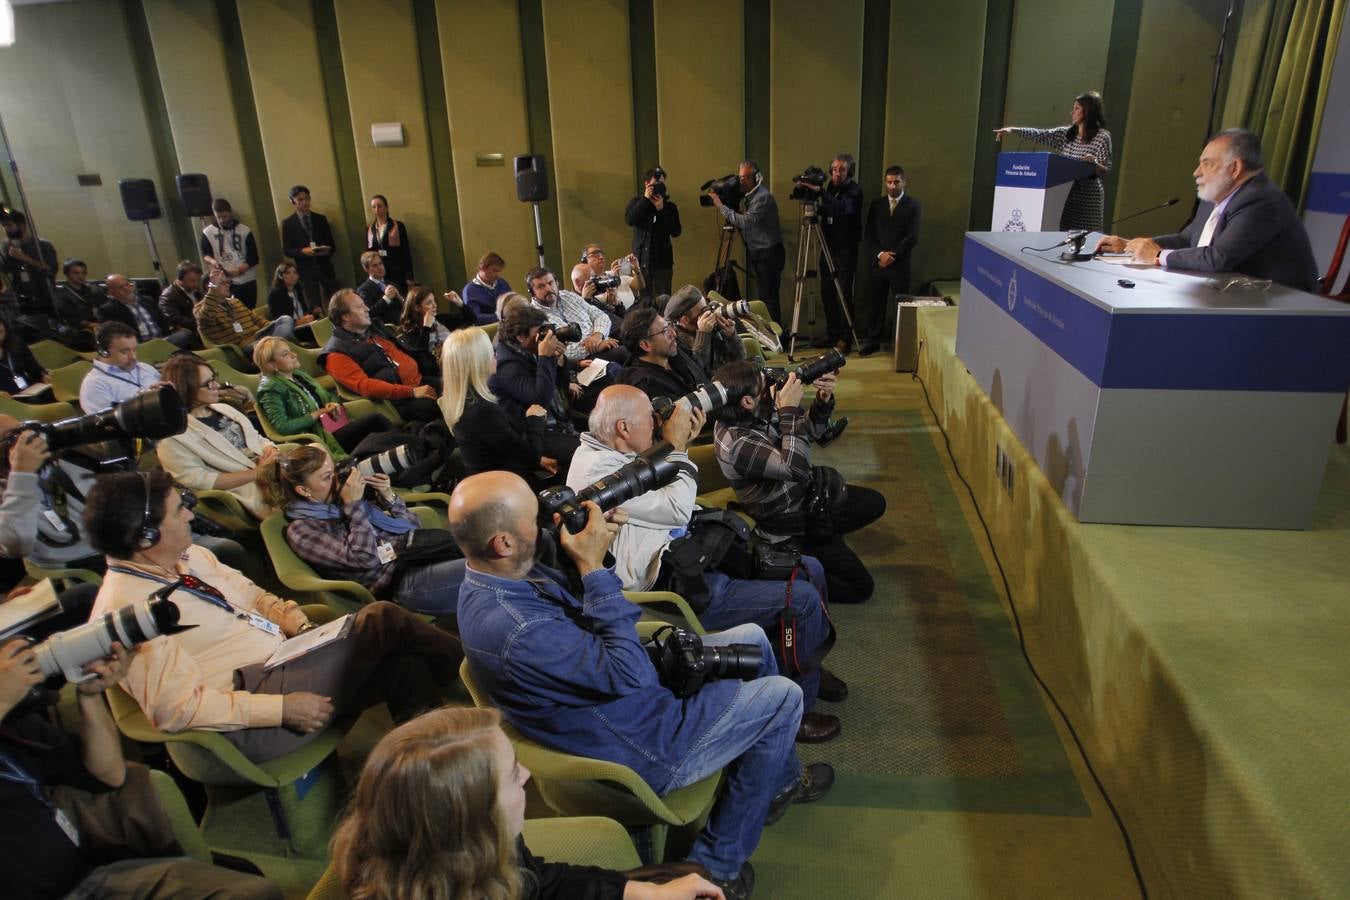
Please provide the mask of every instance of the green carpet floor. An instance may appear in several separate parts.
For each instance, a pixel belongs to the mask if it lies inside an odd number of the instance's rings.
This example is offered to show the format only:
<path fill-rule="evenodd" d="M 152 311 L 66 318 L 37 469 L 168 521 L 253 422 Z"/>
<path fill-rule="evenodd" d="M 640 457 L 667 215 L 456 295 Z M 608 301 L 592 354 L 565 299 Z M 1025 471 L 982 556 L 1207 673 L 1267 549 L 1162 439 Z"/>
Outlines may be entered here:
<path fill-rule="evenodd" d="M 1119 832 L 1026 667 L 994 576 L 987 546 L 914 378 L 890 371 L 889 358 L 851 359 L 841 378 L 840 412 L 853 416 L 850 430 L 817 458 L 841 469 L 849 479 L 884 492 L 889 506 L 884 519 L 850 539 L 877 577 L 877 593 L 868 604 L 833 607 L 840 638 L 827 664 L 851 685 L 846 703 L 819 707 L 842 717 L 843 734 L 831 744 L 801 748 L 804 761 L 829 760 L 840 776 L 830 795 L 813 805 L 796 807 L 766 833 L 754 860 L 760 878 L 756 896 L 771 898 L 943 896 L 948 897 L 1129 897 L 1138 895 Z"/>

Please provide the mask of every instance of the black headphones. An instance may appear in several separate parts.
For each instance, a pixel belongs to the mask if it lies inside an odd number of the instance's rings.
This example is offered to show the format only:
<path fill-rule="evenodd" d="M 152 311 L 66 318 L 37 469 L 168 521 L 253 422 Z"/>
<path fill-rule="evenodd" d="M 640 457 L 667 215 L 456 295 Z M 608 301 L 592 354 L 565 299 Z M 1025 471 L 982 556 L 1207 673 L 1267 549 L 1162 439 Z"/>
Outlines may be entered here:
<path fill-rule="evenodd" d="M 98 329 L 95 333 L 97 355 L 103 358 L 107 358 L 109 354 L 107 343 L 102 329 Z"/>
<path fill-rule="evenodd" d="M 854 178 L 856 171 L 856 160 L 851 154 L 843 153 L 835 158 L 846 163 L 848 167 L 847 178 L 851 180 Z"/>
<path fill-rule="evenodd" d="M 137 540 L 137 548 L 145 550 L 157 545 L 161 538 L 161 533 L 159 528 L 151 522 L 151 481 L 149 472 L 140 472 L 144 487 L 144 500 L 143 513 Z"/>

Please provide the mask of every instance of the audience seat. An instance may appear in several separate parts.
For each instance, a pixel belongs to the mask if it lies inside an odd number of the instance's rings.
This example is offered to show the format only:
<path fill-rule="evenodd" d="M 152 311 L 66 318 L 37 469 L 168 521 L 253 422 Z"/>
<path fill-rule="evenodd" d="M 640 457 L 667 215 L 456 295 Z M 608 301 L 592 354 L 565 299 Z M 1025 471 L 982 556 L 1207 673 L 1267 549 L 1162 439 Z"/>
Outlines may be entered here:
<path fill-rule="evenodd" d="M 309 326 L 319 348 L 322 348 L 332 336 L 334 326 L 331 320 L 326 317 L 315 319 Z"/>
<path fill-rule="evenodd" d="M 40 365 L 47 370 L 67 365 L 82 360 L 88 361 L 92 359 L 93 354 L 76 351 L 65 345 L 53 340 L 41 340 L 30 344 L 29 348 Z"/>
<path fill-rule="evenodd" d="M 398 426 L 405 423 L 391 402 L 387 400 L 367 398 L 363 397 L 340 384 L 335 383 L 335 389 L 339 399 L 345 402 L 363 400 L 372 404 L 374 410 L 385 416 L 393 425 Z"/>
<path fill-rule="evenodd" d="M 78 406 L 80 389 L 83 379 L 92 368 L 92 362 L 85 360 L 80 360 L 64 366 L 49 370 L 53 392 L 57 400 Z"/>
<path fill-rule="evenodd" d="M 23 560 L 26 573 L 36 581 L 51 579 L 57 592 L 69 588 L 71 582 L 89 584 L 98 586 L 102 584 L 102 577 L 97 573 L 87 569 L 62 567 L 56 568 L 45 568 L 40 566 L 28 559 Z"/>
<path fill-rule="evenodd" d="M 324 597 L 331 606 L 344 612 L 350 612 L 363 605 L 374 602 L 374 598 L 365 587 L 354 581 L 322 578 L 313 569 L 291 549 L 284 536 L 286 521 L 283 513 L 277 511 L 261 522 L 260 531 L 266 548 L 279 581 L 290 590 Z"/>
<path fill-rule="evenodd" d="M 707 633 L 694 612 L 685 599 L 677 593 L 666 591 L 623 591 L 625 598 L 642 608 L 644 620 L 684 627 L 701 635 Z"/>
<path fill-rule="evenodd" d="M 180 351 L 179 347 L 161 338 L 156 338 L 137 345 L 137 357 L 138 361 L 150 364 L 158 368 L 174 354 Z"/>
<path fill-rule="evenodd" d="M 12 416 L 22 422 L 35 420 L 45 422 L 53 422 L 81 415 L 81 411 L 74 404 L 67 402 L 58 402 L 39 404 L 26 403 L 7 396 L 0 396 L 0 413 Z"/>
<path fill-rule="evenodd" d="M 255 411 L 264 435 L 275 443 L 312 443 L 318 440 L 314 433 L 283 434 L 274 427 L 266 415 L 262 406 L 257 404 Z M 363 398 L 342 403 L 352 421 L 361 417 L 378 411 L 372 402 Z"/>
<path fill-rule="evenodd" d="M 697 832 L 716 799 L 721 777 L 719 773 L 661 798 L 630 768 L 614 763 L 551 750 L 524 737 L 504 722 L 503 728 L 514 747 L 519 761 L 530 770 L 540 795 L 549 806 L 562 816 L 608 816 L 630 828 L 651 828 L 650 862 L 666 862 L 667 832 L 672 826 L 684 831 L 681 849 Z M 478 707 L 492 707 L 490 699 L 474 681 L 467 658 L 461 665 L 460 677 Z M 655 630 L 659 623 L 639 623 L 639 632 L 645 635 Z M 679 859 L 683 855 L 672 847 L 672 859 Z"/>

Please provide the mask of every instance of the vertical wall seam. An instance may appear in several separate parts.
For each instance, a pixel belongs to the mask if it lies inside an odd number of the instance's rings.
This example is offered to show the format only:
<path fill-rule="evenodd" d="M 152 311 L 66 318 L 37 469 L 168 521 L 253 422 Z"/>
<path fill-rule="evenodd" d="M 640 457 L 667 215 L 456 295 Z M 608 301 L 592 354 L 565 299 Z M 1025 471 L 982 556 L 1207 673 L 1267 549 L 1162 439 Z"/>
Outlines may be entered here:
<path fill-rule="evenodd" d="M 165 195 L 160 199 L 175 246 L 174 260 L 198 257 L 194 228 L 175 190 L 175 178 L 179 168 L 177 151 L 169 121 L 167 106 L 155 61 L 152 38 L 141 0 L 124 0 L 122 5 L 133 46 L 147 48 L 149 52 L 131 54 L 149 129 L 149 137 L 159 180 Z"/>
<path fill-rule="evenodd" d="M 744 8 L 745 20 L 744 28 L 745 40 L 744 68 L 745 90 L 745 141 L 746 158 L 756 160 L 767 184 L 771 179 L 770 163 L 771 65 L 771 0 L 746 0 Z"/>
<path fill-rule="evenodd" d="M 252 226 L 264 264 L 274 266 L 281 261 L 283 254 L 279 233 L 280 224 L 277 218 L 252 82 L 237 4 L 238 0 L 216 0 L 222 38 L 224 58 L 235 115 L 235 122 L 241 145 L 247 187 L 254 217 Z M 265 283 L 270 283 L 270 277 L 264 272 Z"/>
<path fill-rule="evenodd" d="M 660 154 L 654 15 L 654 0 L 630 0 L 629 6 L 630 56 L 632 75 L 633 120 L 635 131 L 634 183 L 640 186 L 642 173 L 660 163 Z"/>
<path fill-rule="evenodd" d="M 349 247 L 354 258 L 335 262 L 339 284 L 355 284 L 359 265 L 359 254 L 365 243 L 366 210 L 357 159 L 355 137 L 345 79 L 345 68 L 341 56 L 336 12 L 333 0 L 313 0 L 312 8 L 326 103 L 328 107 L 332 142 L 338 182 L 338 205 L 343 210 Z M 321 201 L 316 211 L 321 212 L 324 205 Z M 345 278 L 341 269 L 344 265 L 347 273 Z"/>
<path fill-rule="evenodd" d="M 888 163 L 884 160 L 886 113 L 888 82 L 890 15 L 890 0 L 865 0 L 864 12 L 857 170 L 854 176 L 870 196 L 881 182 L 883 170 Z"/>
<path fill-rule="evenodd" d="M 541 229 L 545 258 L 552 269 L 562 270 L 561 236 L 558 206 L 556 199 L 557 179 L 554 164 L 547 64 L 543 54 L 545 45 L 542 0 L 520 0 L 521 39 L 529 144 L 528 152 L 543 155 L 550 189 L 549 199 L 540 204 Z"/>
<path fill-rule="evenodd" d="M 980 95 L 977 116 L 976 140 L 971 185 L 971 205 L 967 223 L 970 230 L 987 230 L 991 223 L 995 172 L 999 147 L 993 140 L 993 131 L 1002 126 L 1006 108 L 1008 76 L 1010 61 L 1014 5 L 997 0 L 989 0 L 986 12 Z"/>
<path fill-rule="evenodd" d="M 448 104 L 439 43 L 439 31 L 434 0 L 413 0 L 414 23 L 422 78 L 428 140 L 432 166 L 435 207 L 440 233 L 436 237 L 448 288 L 467 282 L 462 229 L 456 183 Z"/>
<path fill-rule="evenodd" d="M 1108 46 L 1105 80 L 1102 87 L 1103 104 L 1107 111 L 1108 129 L 1112 134 L 1115 163 L 1122 161 L 1130 110 L 1142 14 L 1142 0 L 1115 0 Z M 1113 165 L 1113 172 L 1104 179 L 1106 223 L 1113 222 L 1122 212 L 1115 207 L 1118 166 Z"/>

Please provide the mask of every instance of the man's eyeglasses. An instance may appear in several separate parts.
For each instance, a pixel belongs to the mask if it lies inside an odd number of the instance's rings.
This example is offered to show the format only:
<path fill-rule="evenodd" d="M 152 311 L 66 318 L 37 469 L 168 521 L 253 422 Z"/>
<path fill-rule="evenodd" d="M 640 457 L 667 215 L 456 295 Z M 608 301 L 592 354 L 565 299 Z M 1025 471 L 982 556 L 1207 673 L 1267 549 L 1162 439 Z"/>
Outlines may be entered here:
<path fill-rule="evenodd" d="M 646 337 L 650 338 L 665 334 L 672 333 L 676 330 L 673 323 L 668 323 L 663 327 L 655 331 L 648 333 Z"/>

